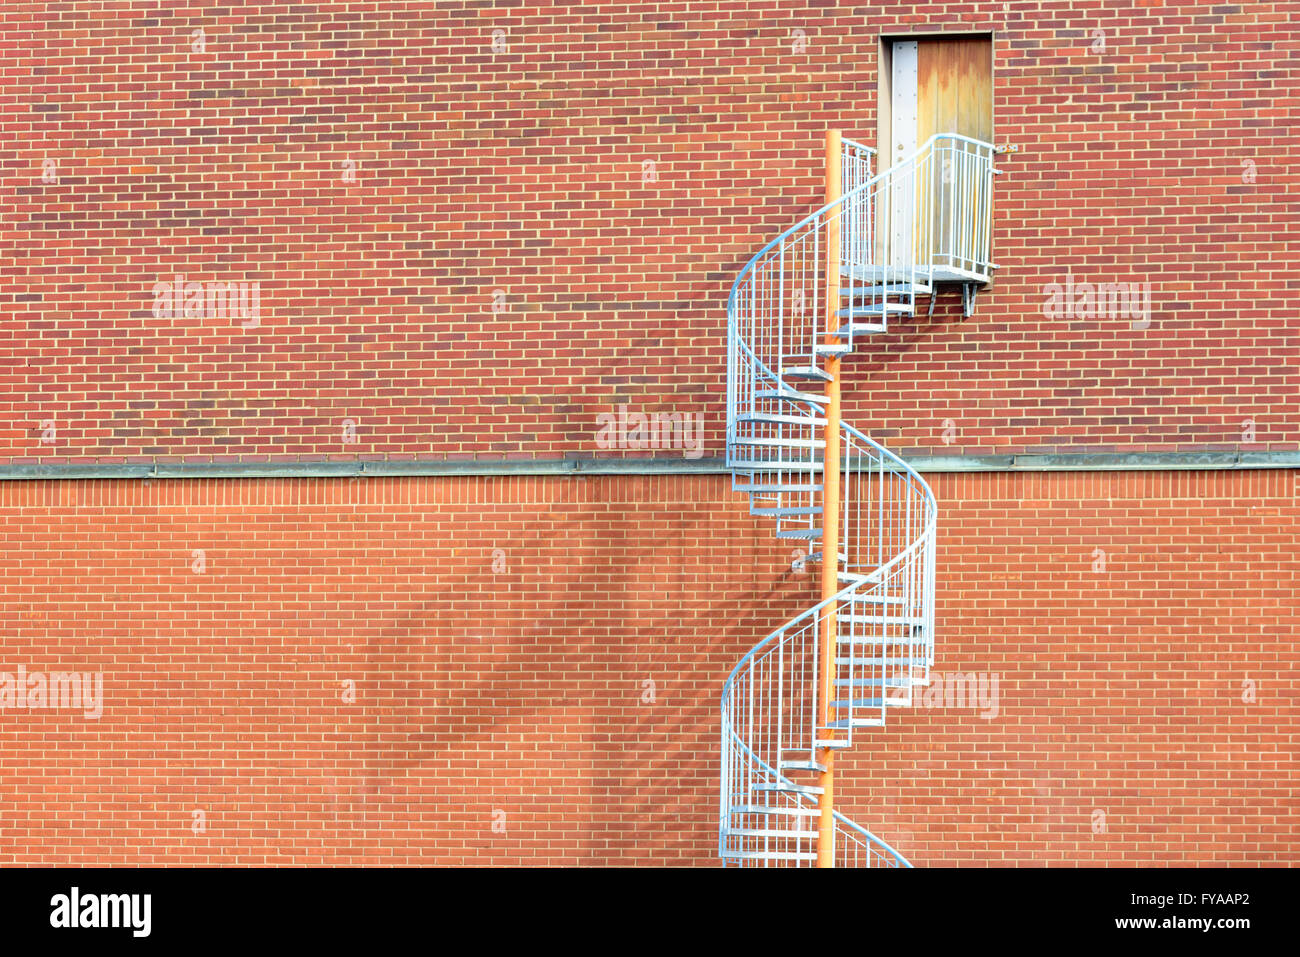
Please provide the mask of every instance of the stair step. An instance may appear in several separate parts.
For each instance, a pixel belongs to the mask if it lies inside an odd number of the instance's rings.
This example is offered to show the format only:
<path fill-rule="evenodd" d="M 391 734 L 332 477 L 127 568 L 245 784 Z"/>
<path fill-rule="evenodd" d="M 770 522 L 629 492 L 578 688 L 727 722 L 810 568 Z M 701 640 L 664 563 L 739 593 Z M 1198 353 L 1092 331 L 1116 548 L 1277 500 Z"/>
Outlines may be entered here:
<path fill-rule="evenodd" d="M 909 637 L 903 636 L 885 636 L 839 635 L 836 642 L 842 646 L 886 646 L 890 645 L 899 646 L 911 646 L 919 643 Z"/>
<path fill-rule="evenodd" d="M 921 626 L 926 623 L 926 619 L 918 616 L 903 616 L 868 614 L 862 614 L 854 612 L 847 612 L 837 616 L 839 621 L 856 624 L 901 625 Z"/>
<path fill-rule="evenodd" d="M 809 785 L 799 785 L 788 782 L 777 782 L 750 785 L 751 790 L 755 791 L 772 792 L 772 791 L 797 794 L 816 795 L 821 795 L 824 789 L 819 786 Z"/>
<path fill-rule="evenodd" d="M 829 723 L 825 730 L 842 731 L 865 727 L 877 727 L 885 725 L 884 719 L 879 717 L 867 718 L 856 716 L 851 723 L 844 719 L 838 719 Z"/>
<path fill-rule="evenodd" d="M 883 706 L 907 706 L 911 704 L 910 699 L 885 697 L 882 705 L 882 698 L 843 699 L 831 702 L 831 708 L 879 708 Z M 837 722 L 832 721 L 829 726 L 837 728 Z"/>
<path fill-rule="evenodd" d="M 851 741 L 839 739 L 816 739 L 814 742 L 814 747 L 820 749 L 838 750 L 851 747 L 852 743 Z M 864 727 L 869 725 L 854 725 Z"/>
<path fill-rule="evenodd" d="M 898 281 L 891 282 L 886 285 L 870 285 L 846 287 L 841 288 L 840 293 L 842 297 L 856 298 L 867 296 L 876 297 L 880 296 L 913 294 L 914 295 L 926 295 L 932 292 L 931 287 L 924 284 Z"/>
<path fill-rule="evenodd" d="M 924 657 L 918 658 L 896 657 L 876 657 L 838 656 L 834 659 L 836 665 L 878 666 L 927 667 L 927 661 Z"/>
<path fill-rule="evenodd" d="M 814 346 L 814 354 L 821 356 L 840 356 L 845 355 L 853 351 L 852 345 L 845 343 L 837 343 L 833 344 L 819 343 Z"/>
<path fill-rule="evenodd" d="M 763 437 L 736 437 L 732 439 L 734 445 L 751 446 L 800 448 L 820 449 L 825 448 L 825 440 L 816 438 L 790 438 L 761 436 Z"/>
<path fill-rule="evenodd" d="M 874 584 L 880 582 L 880 576 L 879 572 L 863 573 L 840 571 L 838 574 L 839 581 L 843 584 L 849 584 L 855 582 Z"/>
<path fill-rule="evenodd" d="M 802 485 L 798 484 L 786 484 L 766 485 L 761 484 L 757 485 L 735 485 L 735 490 L 752 494 L 769 494 L 780 493 L 813 492 L 822 491 L 823 487 L 821 484 Z"/>
<path fill-rule="evenodd" d="M 855 716 L 851 722 L 846 719 L 837 719 L 829 722 L 825 727 L 826 730 L 850 730 L 854 728 L 867 727 L 877 727 L 885 725 L 884 719 L 880 718 L 865 718 Z"/>
<path fill-rule="evenodd" d="M 883 324 L 861 323 L 850 323 L 839 330 L 837 334 L 842 337 L 857 335 L 882 333 L 887 331 L 887 327 Z"/>
<path fill-rule="evenodd" d="M 726 828 L 723 833 L 727 836 L 750 837 L 770 837 L 789 838 L 807 840 L 816 840 L 819 832 L 815 829 L 746 828 Z"/>
<path fill-rule="evenodd" d="M 778 770 L 809 770 L 823 772 L 826 770 L 825 766 L 819 762 L 811 760 L 806 759 L 802 760 L 782 760 L 778 762 Z"/>
<path fill-rule="evenodd" d="M 745 851 L 737 851 L 727 850 L 721 856 L 725 859 L 768 860 L 791 861 L 814 861 L 818 858 L 816 851 L 802 852 Z"/>
<path fill-rule="evenodd" d="M 891 677 L 886 679 L 878 678 L 867 678 L 835 679 L 833 684 L 837 686 L 852 687 L 884 687 L 900 688 L 909 687 L 913 684 L 910 675 L 900 677 Z"/>
<path fill-rule="evenodd" d="M 832 376 L 824 371 L 814 366 L 800 366 L 798 367 L 788 367 L 782 370 L 780 377 L 828 382 L 834 381 Z"/>
<path fill-rule="evenodd" d="M 737 422 L 754 422 L 778 424 L 789 424 L 801 426 L 824 426 L 827 420 L 823 417 L 808 415 L 801 415 L 777 413 L 748 413 L 737 417 Z"/>
<path fill-rule="evenodd" d="M 848 600 L 850 604 L 862 603 L 871 604 L 901 604 L 905 602 L 904 596 L 867 594 L 865 595 L 855 596 Z"/>
<path fill-rule="evenodd" d="M 823 558 L 823 553 L 819 551 L 815 552 L 811 552 L 806 556 L 808 560 L 819 561 Z M 847 562 L 847 557 L 844 553 L 840 553 L 838 557 L 841 562 Z"/>
<path fill-rule="evenodd" d="M 888 284 L 912 282 L 918 278 L 927 279 L 927 273 L 925 269 L 908 266 L 875 264 L 863 266 L 842 263 L 840 272 L 842 277 L 847 277 L 853 282 L 860 282 L 864 285 L 881 283 Z"/>
<path fill-rule="evenodd" d="M 802 817 L 817 817 L 820 813 L 816 807 L 778 807 L 763 805 L 734 805 L 729 808 L 729 813 L 734 814 L 738 813 L 745 814 L 765 814 L 779 816 Z"/>
<path fill-rule="evenodd" d="M 791 461 L 771 459 L 741 460 L 733 457 L 731 467 L 734 471 L 746 473 L 752 477 L 758 474 L 786 471 L 822 472 L 822 463 L 818 461 Z"/>
<path fill-rule="evenodd" d="M 823 509 L 820 505 L 811 507 L 751 507 L 751 514 L 757 515 L 783 517 L 806 516 L 813 516 L 822 514 Z"/>
<path fill-rule="evenodd" d="M 824 405 L 829 401 L 825 396 L 812 393 L 807 393 L 795 390 L 788 390 L 768 389 L 755 392 L 755 398 L 765 398 L 814 403 Z"/>
<path fill-rule="evenodd" d="M 778 530 L 776 533 L 776 538 L 793 539 L 813 540 L 821 537 L 823 530 L 819 528 L 803 528 L 797 529 Z"/>
<path fill-rule="evenodd" d="M 854 319 L 859 317 L 889 315 L 909 314 L 914 312 L 914 305 L 899 303 L 874 303 L 868 306 L 860 305 L 837 310 L 836 315 L 840 318 Z M 846 334 L 842 330 L 838 335 L 842 336 Z"/>

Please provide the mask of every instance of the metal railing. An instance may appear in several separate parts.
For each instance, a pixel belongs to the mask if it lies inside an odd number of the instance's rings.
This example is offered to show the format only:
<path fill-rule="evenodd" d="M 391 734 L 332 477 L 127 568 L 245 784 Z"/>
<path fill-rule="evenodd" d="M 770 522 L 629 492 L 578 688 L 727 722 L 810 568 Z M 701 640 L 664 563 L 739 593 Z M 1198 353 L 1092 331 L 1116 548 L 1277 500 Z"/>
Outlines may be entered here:
<path fill-rule="evenodd" d="M 768 634 L 741 659 L 724 684 L 722 700 L 722 766 L 719 853 L 727 863 L 798 866 L 816 861 L 816 788 L 797 780 L 817 770 L 819 749 L 851 747 L 854 730 L 883 725 L 889 708 L 912 703 L 912 688 L 927 683 L 934 660 L 934 608 L 937 505 L 925 480 L 902 460 L 854 427 L 842 422 L 840 554 L 819 556 L 825 424 L 821 395 L 807 384 L 826 380 L 821 358 L 851 349 L 855 335 L 884 332 L 890 316 L 913 313 L 916 295 L 946 277 L 985 279 L 994 267 L 989 258 L 993 145 L 955 134 L 938 134 L 893 168 L 871 174 L 872 150 L 846 140 L 841 159 L 843 196 L 787 229 L 750 260 L 734 283 L 728 303 L 727 458 L 735 488 L 748 492 L 753 513 L 776 519 L 778 537 L 808 543 L 810 559 L 835 560 L 842 590 Z M 898 851 L 836 812 L 833 859 L 842 864 L 910 866 Z M 819 727 L 820 643 L 833 613 L 835 642 L 826 725 Z M 841 327 L 827 344 L 825 296 L 833 294 Z M 839 244 L 838 262 L 829 262 L 834 238 Z"/>
<path fill-rule="evenodd" d="M 803 612 L 758 643 L 732 670 L 722 694 L 722 766 L 720 854 L 726 861 L 783 865 L 811 864 L 815 859 L 815 799 L 811 794 L 779 789 L 795 784 L 783 771 L 787 767 L 809 768 L 815 762 L 818 742 L 834 737 L 838 748 L 852 745 L 854 729 L 884 724 L 885 708 L 911 703 L 911 687 L 926 682 L 933 659 L 933 564 L 937 509 L 934 496 L 922 478 L 886 449 L 847 423 L 842 425 L 843 459 L 842 573 L 850 582 L 834 597 Z M 835 857 L 838 864 L 911 866 L 900 855 L 865 829 L 837 813 Z M 834 690 L 830 727 L 817 726 L 820 649 L 829 608 L 835 611 Z M 776 484 L 776 471 L 750 475 Z M 802 530 L 815 514 L 796 522 Z"/>
<path fill-rule="evenodd" d="M 914 262 L 927 277 L 935 274 L 935 267 L 949 267 L 954 278 L 988 281 L 995 266 L 990 260 L 993 162 L 996 150 L 992 144 L 953 133 L 933 135 L 915 154 L 900 163 L 890 190 L 890 202 L 880 209 L 888 225 L 878 231 L 891 245 L 881 253 L 886 262 Z"/>
<path fill-rule="evenodd" d="M 746 439 L 763 437 L 777 422 L 764 416 L 812 411 L 807 402 L 791 404 L 789 395 L 801 391 L 792 384 L 817 367 L 817 345 L 822 339 L 830 230 L 840 230 L 841 243 L 839 292 L 845 304 L 845 342 L 851 347 L 856 335 L 886 331 L 890 317 L 912 312 L 917 294 L 938 278 L 987 280 L 995 267 L 989 260 L 993 145 L 956 134 L 936 134 L 911 156 L 844 192 L 841 198 L 800 221 L 766 245 L 745 265 L 732 288 L 728 305 L 728 459 L 737 466 L 759 457 L 752 449 L 765 446 Z M 869 155 L 845 151 L 843 166 L 869 164 Z M 738 415 L 756 415 L 738 429 Z M 746 456 L 734 454 L 743 445 L 751 446 Z"/>
<path fill-rule="evenodd" d="M 873 165 L 876 149 L 847 138 L 842 138 L 841 187 L 842 192 L 850 192 L 870 180 L 873 174 Z"/>

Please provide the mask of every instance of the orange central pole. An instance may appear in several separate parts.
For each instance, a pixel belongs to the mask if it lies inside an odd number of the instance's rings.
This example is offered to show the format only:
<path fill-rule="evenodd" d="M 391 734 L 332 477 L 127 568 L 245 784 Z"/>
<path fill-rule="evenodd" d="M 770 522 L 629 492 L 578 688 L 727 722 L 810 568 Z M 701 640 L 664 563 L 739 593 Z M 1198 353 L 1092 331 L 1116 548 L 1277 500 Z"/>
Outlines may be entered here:
<path fill-rule="evenodd" d="M 824 368 L 830 379 L 825 385 L 826 407 L 825 443 L 823 471 L 823 533 L 821 575 L 821 597 L 823 601 L 833 598 L 839 589 L 838 575 L 841 453 L 840 418 L 840 356 L 827 355 Z M 840 262 L 841 225 L 839 215 L 834 213 L 828 217 L 824 304 L 826 344 L 839 344 Z M 817 856 L 817 867 L 834 867 L 833 768 L 834 749 L 824 747 L 818 751 L 818 761 L 826 769 L 818 774 L 820 784 Z M 834 666 L 837 639 L 836 608 L 833 602 L 825 608 L 821 631 L 818 701 L 818 726 L 824 730 L 830 721 Z M 826 178 L 825 201 L 829 204 L 840 199 L 842 190 L 841 173 L 842 140 L 840 130 L 829 130 L 826 139 Z M 823 730 L 816 733 L 828 740 L 835 738 L 834 732 Z"/>

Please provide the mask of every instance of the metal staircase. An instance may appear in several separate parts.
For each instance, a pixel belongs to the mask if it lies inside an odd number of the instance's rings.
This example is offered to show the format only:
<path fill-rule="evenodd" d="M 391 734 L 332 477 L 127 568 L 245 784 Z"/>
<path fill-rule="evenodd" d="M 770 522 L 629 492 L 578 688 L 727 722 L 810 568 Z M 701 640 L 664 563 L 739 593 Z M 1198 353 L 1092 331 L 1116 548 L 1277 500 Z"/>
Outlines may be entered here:
<path fill-rule="evenodd" d="M 988 261 L 994 146 L 956 134 L 937 134 L 896 166 L 872 175 L 870 149 L 831 133 L 827 164 L 840 154 L 835 199 L 770 242 L 744 267 L 732 288 L 728 306 L 727 458 L 735 489 L 749 493 L 751 513 L 776 520 L 776 536 L 807 545 L 807 562 L 823 562 L 823 599 L 757 643 L 731 671 L 722 694 L 720 855 L 726 863 L 757 865 L 911 866 L 896 850 L 831 807 L 829 767 L 836 752 L 851 747 L 859 729 L 883 726 L 890 709 L 911 705 L 913 688 L 927 684 L 934 659 L 934 616 L 936 499 L 920 475 L 877 442 L 839 418 L 838 359 L 852 352 L 859 337 L 886 334 L 890 320 L 915 314 L 921 296 L 933 303 L 939 283 L 962 283 L 967 307 L 996 267 Z M 829 572 L 821 548 L 827 538 L 837 543 Z M 835 520 L 827 522 L 826 502 L 837 503 Z"/>

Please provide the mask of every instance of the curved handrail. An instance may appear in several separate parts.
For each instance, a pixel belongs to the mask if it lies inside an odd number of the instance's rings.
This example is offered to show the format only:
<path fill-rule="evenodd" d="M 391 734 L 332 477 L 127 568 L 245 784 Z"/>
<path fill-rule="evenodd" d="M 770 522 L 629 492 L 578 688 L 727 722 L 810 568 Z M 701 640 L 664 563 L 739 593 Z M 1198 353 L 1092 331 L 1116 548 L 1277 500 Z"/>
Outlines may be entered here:
<path fill-rule="evenodd" d="M 895 860 L 897 866 L 910 869 L 914 866 L 895 849 L 890 845 L 838 811 L 832 811 L 834 818 L 840 824 L 863 835 L 871 843 L 876 845 Z"/>
<path fill-rule="evenodd" d="M 819 749 L 851 745 L 854 728 L 883 725 L 888 705 L 910 704 L 912 686 L 926 683 L 933 660 L 933 597 L 937 502 L 927 482 L 903 459 L 846 422 L 841 422 L 843 483 L 840 553 L 831 557 L 848 585 L 782 624 L 748 650 L 724 681 L 721 703 L 723 757 L 719 851 L 724 860 L 751 863 L 797 863 L 817 857 L 798 842 L 816 837 L 797 822 L 808 817 L 815 789 L 796 784 L 786 769 L 816 770 Z M 964 244 L 960 258 L 934 248 L 931 220 L 940 212 L 925 191 L 936 184 L 937 153 L 964 142 L 979 151 L 960 158 L 960 184 L 947 192 L 958 197 L 975 178 L 992 172 L 993 145 L 959 134 L 937 133 L 893 167 L 870 176 L 777 235 L 742 266 L 728 296 L 727 462 L 737 479 L 746 476 L 754 510 L 776 516 L 784 536 L 812 541 L 821 535 L 815 476 L 821 474 L 820 400 L 789 381 L 819 377 L 820 318 L 829 308 L 848 319 L 837 338 L 851 349 L 857 315 L 865 316 L 866 331 L 883 331 L 890 312 L 911 312 L 916 290 L 935 273 L 932 264 L 914 262 L 923 249 L 982 267 L 978 242 Z M 836 862 L 911 866 L 896 849 L 837 811 L 833 814 Z M 831 657 L 833 702 L 816 702 L 824 632 L 837 645 Z M 842 168 L 861 172 L 874 151 L 850 141 L 842 154 Z M 826 251 L 843 239 L 836 278 Z M 834 304 L 807 300 L 829 296 L 846 283 Z M 981 212 L 987 212 L 987 194 L 975 189 Z"/>
<path fill-rule="evenodd" d="M 721 699 L 722 733 L 725 741 L 729 739 L 752 765 L 754 771 L 771 778 L 773 782 L 793 782 L 756 753 L 730 721 L 728 707 L 737 678 L 751 665 L 801 625 L 812 623 L 814 635 L 820 631 L 817 625 L 822 613 L 832 606 L 842 607 L 858 594 L 874 587 L 869 579 L 887 580 L 893 571 L 914 558 L 932 542 L 937 520 L 937 506 L 932 490 L 920 475 L 902 459 L 848 423 L 842 423 L 842 428 L 871 447 L 900 468 L 909 478 L 914 479 L 928 507 L 924 533 L 876 569 L 871 576 L 851 582 L 830 598 L 821 601 L 788 620 L 751 647 L 732 669 L 724 683 Z M 872 853 L 896 866 L 911 867 L 911 863 L 893 847 L 840 812 L 835 810 L 834 817 L 838 827 L 860 834 L 863 845 L 868 849 L 868 862 Z M 726 857 L 725 839 L 720 832 L 720 856 Z M 728 795 L 724 786 L 722 814 L 725 820 Z M 811 799 L 804 795 L 797 795 L 797 800 L 807 804 Z"/>
<path fill-rule="evenodd" d="M 847 586 L 831 598 L 822 601 L 786 622 L 773 632 L 757 643 L 734 666 L 724 685 L 724 697 L 744 665 L 769 642 L 778 637 L 787 630 L 808 618 L 816 615 L 831 605 L 842 601 L 845 597 L 859 588 L 861 583 L 856 582 Z"/>

